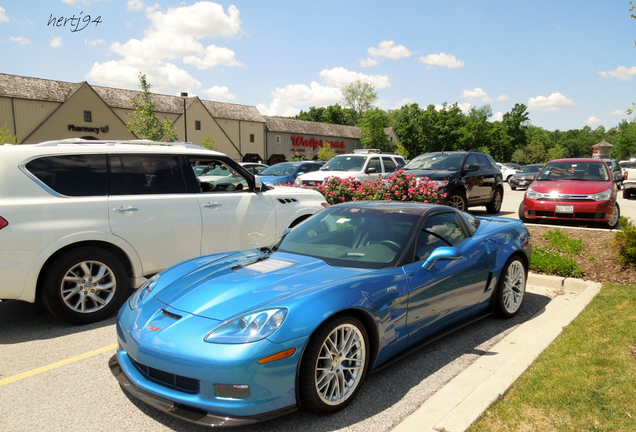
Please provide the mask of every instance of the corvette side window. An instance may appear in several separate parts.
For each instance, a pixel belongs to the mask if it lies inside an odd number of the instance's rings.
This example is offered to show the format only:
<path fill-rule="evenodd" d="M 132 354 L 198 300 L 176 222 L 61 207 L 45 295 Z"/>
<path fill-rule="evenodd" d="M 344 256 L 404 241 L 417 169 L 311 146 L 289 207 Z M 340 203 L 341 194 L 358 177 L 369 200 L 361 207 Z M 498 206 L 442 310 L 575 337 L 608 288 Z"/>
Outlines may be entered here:
<path fill-rule="evenodd" d="M 446 246 L 454 247 L 463 241 L 466 237 L 461 225 L 455 213 L 443 213 L 430 216 L 426 221 L 418 237 L 416 248 L 416 261 L 423 260 L 427 258 L 437 247 Z"/>

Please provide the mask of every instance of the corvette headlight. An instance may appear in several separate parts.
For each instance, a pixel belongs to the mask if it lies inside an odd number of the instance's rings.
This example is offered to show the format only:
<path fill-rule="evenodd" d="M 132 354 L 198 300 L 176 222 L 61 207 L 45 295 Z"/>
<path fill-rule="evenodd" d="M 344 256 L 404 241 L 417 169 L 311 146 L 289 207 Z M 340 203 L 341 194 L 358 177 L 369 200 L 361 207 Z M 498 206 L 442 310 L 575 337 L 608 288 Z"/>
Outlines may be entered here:
<path fill-rule="evenodd" d="M 218 327 L 207 334 L 203 339 L 208 342 L 231 344 L 249 343 L 261 340 L 273 334 L 282 324 L 286 317 L 288 310 L 283 308 L 272 309 L 259 311 L 244 315 L 222 324 Z"/>
<path fill-rule="evenodd" d="M 528 187 L 526 194 L 526 196 L 528 199 L 535 200 L 539 199 L 540 194 L 531 187 Z"/>
<path fill-rule="evenodd" d="M 590 197 L 596 201 L 606 201 L 610 199 L 612 194 L 612 189 L 608 189 L 604 191 L 593 195 Z"/>
<path fill-rule="evenodd" d="M 131 296 L 129 300 L 129 305 L 131 309 L 135 309 L 148 295 L 155 287 L 160 277 L 160 272 L 149 279 L 138 289 L 136 293 Z"/>

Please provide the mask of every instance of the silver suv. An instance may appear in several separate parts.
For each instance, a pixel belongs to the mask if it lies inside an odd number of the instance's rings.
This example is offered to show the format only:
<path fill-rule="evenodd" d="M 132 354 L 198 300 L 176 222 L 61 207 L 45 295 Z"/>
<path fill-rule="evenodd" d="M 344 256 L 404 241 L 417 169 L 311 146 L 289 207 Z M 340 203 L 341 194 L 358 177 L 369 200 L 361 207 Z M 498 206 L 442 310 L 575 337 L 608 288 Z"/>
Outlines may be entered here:
<path fill-rule="evenodd" d="M 15 299 L 34 302 L 38 297 L 54 315 L 66 321 L 81 324 L 102 320 L 117 311 L 135 287 L 139 287 L 147 277 L 181 261 L 203 255 L 266 246 L 272 243 L 285 230 L 327 206 L 323 196 L 312 190 L 285 187 L 269 188 L 226 155 L 186 143 L 161 143 L 146 141 L 109 141 L 63 140 L 30 145 L 0 145 L 0 299 Z M 201 174 L 210 172 L 219 173 L 214 176 Z"/>

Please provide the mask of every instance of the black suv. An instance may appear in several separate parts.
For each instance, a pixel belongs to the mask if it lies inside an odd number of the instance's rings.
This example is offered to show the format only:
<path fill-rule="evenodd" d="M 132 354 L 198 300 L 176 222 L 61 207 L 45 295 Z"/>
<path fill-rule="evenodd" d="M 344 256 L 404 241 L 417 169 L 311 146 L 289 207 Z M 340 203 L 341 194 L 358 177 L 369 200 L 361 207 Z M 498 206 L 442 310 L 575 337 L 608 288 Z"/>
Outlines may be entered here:
<path fill-rule="evenodd" d="M 452 152 L 429 152 L 416 157 L 403 167 L 406 172 L 414 174 L 422 178 L 428 178 L 436 183 L 440 191 L 446 194 L 445 203 L 464 211 L 469 207 L 485 205 L 488 213 L 493 214 L 499 213 L 503 199 L 504 192 L 502 175 L 495 162 L 490 156 L 484 153 L 472 151 L 454 151 Z"/>

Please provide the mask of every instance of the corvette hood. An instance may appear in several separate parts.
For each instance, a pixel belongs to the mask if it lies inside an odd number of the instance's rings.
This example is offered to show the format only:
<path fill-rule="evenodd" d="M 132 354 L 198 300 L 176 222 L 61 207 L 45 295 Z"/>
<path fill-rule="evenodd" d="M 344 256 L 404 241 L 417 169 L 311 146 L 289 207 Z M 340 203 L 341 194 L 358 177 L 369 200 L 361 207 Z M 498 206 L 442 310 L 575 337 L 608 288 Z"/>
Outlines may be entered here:
<path fill-rule="evenodd" d="M 535 181 L 532 185 L 532 189 L 541 193 L 554 193 L 560 195 L 585 194 L 595 194 L 606 190 L 612 187 L 612 183 L 605 181 L 589 181 L 570 180 L 566 181 Z"/>
<path fill-rule="evenodd" d="M 336 280 L 356 276 L 369 270 L 333 267 L 320 260 L 311 257 L 282 253 L 275 253 L 268 255 L 262 254 L 247 256 L 239 260 L 233 255 L 206 265 L 193 271 L 174 281 L 155 295 L 157 299 L 175 309 L 201 316 L 221 321 L 247 311 L 264 306 L 298 292 L 317 288 Z"/>

